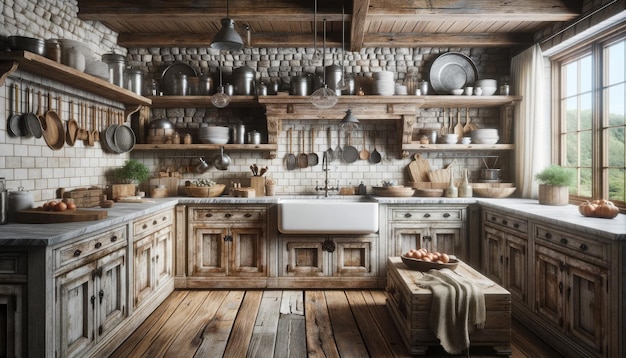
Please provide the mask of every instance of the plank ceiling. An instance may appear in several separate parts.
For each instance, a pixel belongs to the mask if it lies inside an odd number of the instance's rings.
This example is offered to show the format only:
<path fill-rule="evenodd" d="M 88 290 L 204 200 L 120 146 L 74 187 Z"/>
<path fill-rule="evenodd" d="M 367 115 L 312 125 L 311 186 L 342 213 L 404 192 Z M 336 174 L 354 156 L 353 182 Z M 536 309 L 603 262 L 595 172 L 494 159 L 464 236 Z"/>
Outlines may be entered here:
<path fill-rule="evenodd" d="M 228 14 L 236 23 L 236 28 L 245 40 L 249 28 L 252 47 L 305 47 L 322 46 L 324 18 L 327 26 L 327 47 L 342 46 L 342 18 L 345 25 L 345 47 L 353 51 L 373 47 L 526 47 L 533 42 L 533 33 L 556 22 L 568 22 L 582 14 L 582 0 L 351 0 L 322 0 L 317 0 L 317 11 L 315 11 L 316 0 L 231 0 L 228 5 Z M 144 0 L 136 1 L 106 0 L 78 0 L 80 19 L 100 22 L 119 34 L 118 45 L 125 47 L 206 47 L 220 27 L 220 19 L 227 15 L 227 0 Z M 342 17 L 342 4 L 345 12 Z M 314 36 L 316 28 L 318 36 Z"/>

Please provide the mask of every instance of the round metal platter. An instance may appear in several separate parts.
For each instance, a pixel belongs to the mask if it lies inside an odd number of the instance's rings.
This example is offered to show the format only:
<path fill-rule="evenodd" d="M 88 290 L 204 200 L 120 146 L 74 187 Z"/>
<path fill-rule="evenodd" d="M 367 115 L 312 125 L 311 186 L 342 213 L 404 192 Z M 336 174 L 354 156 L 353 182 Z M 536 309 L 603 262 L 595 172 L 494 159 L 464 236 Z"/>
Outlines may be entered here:
<path fill-rule="evenodd" d="M 136 138 L 134 133 L 131 128 L 125 125 L 119 125 L 115 130 L 113 139 L 114 137 L 115 146 L 119 149 L 121 153 L 127 152 L 133 149 L 135 145 Z"/>
<path fill-rule="evenodd" d="M 477 67 L 470 58 L 460 53 L 450 52 L 440 55 L 432 64 L 430 70 L 430 80 L 432 88 L 439 94 L 452 94 L 452 90 L 463 88 L 469 85 L 473 85 L 474 81 L 478 78 L 478 74 Z"/>

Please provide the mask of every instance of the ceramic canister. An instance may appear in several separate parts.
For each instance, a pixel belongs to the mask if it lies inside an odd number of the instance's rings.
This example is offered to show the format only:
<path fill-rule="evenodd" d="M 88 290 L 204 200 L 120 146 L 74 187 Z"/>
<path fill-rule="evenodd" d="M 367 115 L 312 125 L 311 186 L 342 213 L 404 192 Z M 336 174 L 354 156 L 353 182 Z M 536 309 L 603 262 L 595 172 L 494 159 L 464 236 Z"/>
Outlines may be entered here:
<path fill-rule="evenodd" d="M 34 201 L 33 197 L 31 193 L 23 190 L 24 189 L 20 187 L 18 191 L 9 191 L 9 213 L 8 217 L 10 222 L 15 222 L 16 217 L 16 213 L 21 210 L 30 209 L 34 207 Z"/>

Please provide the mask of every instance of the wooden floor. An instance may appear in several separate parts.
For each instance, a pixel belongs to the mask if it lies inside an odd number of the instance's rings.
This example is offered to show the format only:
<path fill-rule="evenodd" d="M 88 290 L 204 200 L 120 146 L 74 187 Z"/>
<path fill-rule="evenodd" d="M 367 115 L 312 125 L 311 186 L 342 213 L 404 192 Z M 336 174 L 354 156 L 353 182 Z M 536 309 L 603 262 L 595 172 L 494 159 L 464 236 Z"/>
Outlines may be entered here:
<path fill-rule="evenodd" d="M 383 290 L 329 290 L 325 291 L 273 290 L 249 290 L 245 291 L 215 290 L 176 290 L 110 357 L 175 357 L 179 358 L 194 357 L 326 357 L 409 357 L 408 352 L 400 338 L 385 305 L 385 295 Z M 512 358 L 560 357 L 529 331 L 514 321 L 512 336 Z M 483 347 L 479 349 L 470 349 L 469 357 L 496 357 L 492 351 Z M 450 357 L 439 347 L 434 347 L 428 351 L 428 357 Z"/>

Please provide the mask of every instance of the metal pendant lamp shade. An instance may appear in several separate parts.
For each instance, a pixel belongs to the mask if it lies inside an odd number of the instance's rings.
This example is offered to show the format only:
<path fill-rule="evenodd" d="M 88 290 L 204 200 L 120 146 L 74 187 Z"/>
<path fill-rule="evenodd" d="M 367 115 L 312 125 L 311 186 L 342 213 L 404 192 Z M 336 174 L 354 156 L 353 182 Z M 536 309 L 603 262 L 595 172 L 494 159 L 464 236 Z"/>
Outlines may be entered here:
<path fill-rule="evenodd" d="M 237 32 L 234 27 L 234 20 L 230 19 L 228 13 L 228 0 L 227 3 L 227 17 L 220 20 L 222 27 L 213 38 L 210 47 L 214 49 L 230 51 L 236 50 L 240 50 L 244 47 L 244 43 L 241 36 Z"/>
<path fill-rule="evenodd" d="M 352 113 L 351 109 L 346 110 L 346 114 L 343 118 L 340 123 L 341 129 L 346 132 L 351 132 L 357 129 L 360 123 L 356 116 Z"/>

